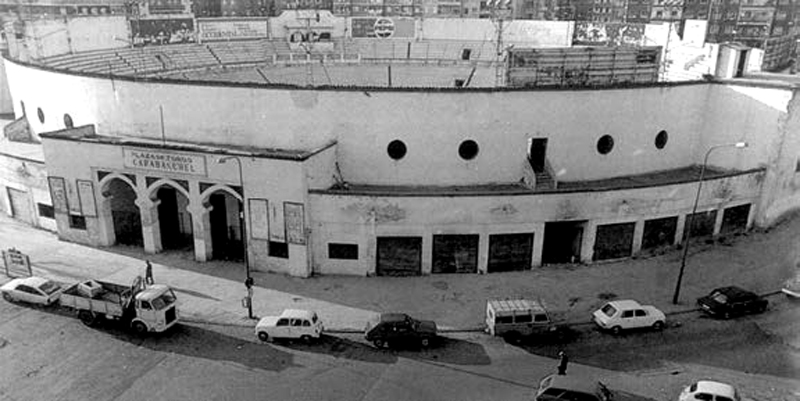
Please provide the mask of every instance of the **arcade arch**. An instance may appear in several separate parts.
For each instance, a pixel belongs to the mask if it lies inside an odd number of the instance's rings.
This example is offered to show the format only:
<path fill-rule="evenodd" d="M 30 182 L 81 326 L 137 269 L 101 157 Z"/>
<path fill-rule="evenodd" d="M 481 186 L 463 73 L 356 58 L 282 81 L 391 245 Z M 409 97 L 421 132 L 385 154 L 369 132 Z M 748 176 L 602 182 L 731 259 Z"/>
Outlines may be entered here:
<path fill-rule="evenodd" d="M 142 224 L 140 210 L 136 202 L 137 196 L 135 184 L 126 177 L 113 175 L 104 180 L 100 184 L 102 198 L 100 203 L 101 213 L 107 216 L 107 220 L 110 225 L 107 236 L 107 245 L 124 245 L 143 246 Z"/>
<path fill-rule="evenodd" d="M 156 245 L 158 249 L 167 250 L 191 250 L 193 246 L 193 228 L 192 217 L 189 209 L 190 199 L 188 192 L 180 185 L 169 179 L 162 179 L 152 184 L 148 191 L 148 197 L 155 207 L 157 225 L 153 228 L 158 228 L 160 243 Z"/>
<path fill-rule="evenodd" d="M 216 185 L 203 192 L 203 205 L 208 209 L 208 223 L 210 234 L 211 259 L 239 261 L 243 260 L 244 252 L 244 246 L 242 238 L 244 219 L 244 211 L 241 195 L 236 192 L 229 187 L 221 185 Z"/>

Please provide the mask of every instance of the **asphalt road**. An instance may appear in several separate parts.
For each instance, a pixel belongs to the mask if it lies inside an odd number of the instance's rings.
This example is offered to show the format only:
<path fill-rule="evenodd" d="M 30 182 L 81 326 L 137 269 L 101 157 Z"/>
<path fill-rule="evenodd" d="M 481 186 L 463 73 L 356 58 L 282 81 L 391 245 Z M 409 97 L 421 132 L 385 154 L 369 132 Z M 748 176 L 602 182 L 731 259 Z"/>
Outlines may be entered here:
<path fill-rule="evenodd" d="M 109 323 L 99 328 L 86 328 L 70 312 L 59 308 L 42 308 L 0 301 L 0 400 L 176 400 L 424 400 L 527 400 L 540 378 L 554 371 L 554 359 L 540 358 L 564 347 L 574 361 L 619 370 L 649 369 L 665 360 L 698 361 L 730 368 L 796 378 L 799 374 L 796 350 L 764 327 L 785 328 L 781 317 L 796 316 L 798 305 L 782 302 L 765 315 L 722 322 L 691 315 L 681 316 L 682 325 L 659 332 L 633 333 L 616 337 L 583 327 L 571 343 L 542 343 L 513 346 L 482 334 L 450 335 L 437 347 L 431 349 L 376 350 L 357 335 L 327 336 L 319 344 L 279 343 L 258 343 L 250 329 L 237 327 L 178 325 L 172 332 L 138 338 Z"/>

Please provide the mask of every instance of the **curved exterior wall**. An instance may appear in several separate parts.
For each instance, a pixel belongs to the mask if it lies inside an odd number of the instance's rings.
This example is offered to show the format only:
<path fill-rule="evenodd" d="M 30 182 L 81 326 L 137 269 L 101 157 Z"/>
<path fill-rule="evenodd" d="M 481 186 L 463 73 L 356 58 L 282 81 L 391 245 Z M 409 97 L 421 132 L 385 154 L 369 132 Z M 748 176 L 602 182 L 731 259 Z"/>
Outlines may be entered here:
<path fill-rule="evenodd" d="M 244 176 L 237 178 L 230 166 L 197 180 L 169 174 L 167 179 L 188 181 L 195 220 L 195 252 L 202 261 L 208 233 L 204 224 L 203 185 L 236 186 L 240 178 L 245 182 L 246 199 L 263 198 L 280 205 L 297 204 L 304 206 L 302 240 L 290 245 L 288 258 L 277 260 L 269 255 L 269 240 L 253 239 L 248 244 L 254 267 L 300 275 L 318 273 L 375 274 L 381 237 L 419 238 L 422 274 L 431 272 L 434 235 L 477 235 L 477 270 L 486 272 L 492 235 L 522 233 L 533 235 L 530 267 L 541 264 L 547 225 L 572 221 L 582 229 L 579 261 L 595 261 L 597 227 L 626 223 L 633 231 L 632 254 L 639 251 L 646 222 L 661 218 L 676 218 L 676 232 L 670 243 L 679 243 L 698 184 L 692 179 L 673 184 L 613 190 L 540 193 L 487 192 L 470 195 L 426 191 L 425 187 L 470 186 L 519 182 L 526 174 L 527 138 L 548 137 L 547 157 L 559 181 L 584 181 L 620 177 L 702 164 L 707 148 L 746 140 L 751 146 L 744 150 L 718 150 L 709 159 L 709 165 L 745 173 L 706 181 L 697 211 L 716 211 L 713 233 L 719 233 L 727 209 L 750 204 L 745 224 L 767 224 L 800 202 L 800 183 L 795 175 L 800 143 L 792 133 L 800 130 L 793 88 L 740 85 L 734 81 L 659 87 L 571 91 L 466 91 L 293 89 L 273 87 L 235 87 L 207 84 L 148 82 L 77 75 L 6 61 L 17 114 L 23 101 L 35 134 L 64 129 L 63 114 L 69 114 L 76 126 L 94 124 L 99 135 L 112 142 L 115 136 L 153 145 L 162 139 L 161 106 L 165 139 L 172 144 L 188 143 L 211 166 L 234 149 L 279 149 L 316 154 L 288 163 L 242 157 Z M 120 146 L 47 147 L 61 142 L 45 134 L 45 158 L 50 174 L 58 173 L 71 180 L 97 180 L 98 169 L 124 174 L 127 167 L 119 164 Z M 84 234 L 69 229 L 65 214 L 57 217 L 61 237 L 104 246 L 109 244 L 101 214 Z M 390 188 L 366 194 L 328 190 L 335 180 L 370 186 L 420 187 L 416 193 L 393 192 Z M 458 156 L 458 145 L 467 138 L 476 141 L 481 149 L 476 159 L 465 161 Z M 397 162 L 387 156 L 386 147 L 391 140 L 402 140 L 408 147 L 408 154 Z M 331 244 L 357 245 L 356 258 L 331 258 Z M 604 156 L 597 152 L 597 141 L 603 134 L 614 137 L 614 149 Z M 136 189 L 145 211 L 155 207 L 145 199 L 153 190 L 147 186 Z M 653 141 L 660 130 L 667 131 L 669 140 L 663 149 L 657 149 Z M 133 170 L 142 183 L 151 172 Z M 101 182 L 95 182 L 95 195 L 102 201 Z M 90 158 L 85 149 L 106 149 Z M 36 118 L 40 107 L 45 121 Z"/>

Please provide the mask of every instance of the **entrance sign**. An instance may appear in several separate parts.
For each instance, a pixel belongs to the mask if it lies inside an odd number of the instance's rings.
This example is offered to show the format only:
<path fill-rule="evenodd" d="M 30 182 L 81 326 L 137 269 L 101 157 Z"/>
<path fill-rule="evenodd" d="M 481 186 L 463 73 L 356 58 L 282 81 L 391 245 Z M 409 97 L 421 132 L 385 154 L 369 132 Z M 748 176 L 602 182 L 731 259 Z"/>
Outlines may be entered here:
<path fill-rule="evenodd" d="M 32 274 L 29 257 L 14 248 L 2 251 L 2 254 L 5 265 L 6 276 L 11 277 L 20 277 L 31 276 Z"/>
<path fill-rule="evenodd" d="M 139 149 L 123 148 L 123 154 L 124 166 L 129 168 L 187 175 L 207 176 L 205 157 L 191 154 L 174 152 L 156 151 Z"/>

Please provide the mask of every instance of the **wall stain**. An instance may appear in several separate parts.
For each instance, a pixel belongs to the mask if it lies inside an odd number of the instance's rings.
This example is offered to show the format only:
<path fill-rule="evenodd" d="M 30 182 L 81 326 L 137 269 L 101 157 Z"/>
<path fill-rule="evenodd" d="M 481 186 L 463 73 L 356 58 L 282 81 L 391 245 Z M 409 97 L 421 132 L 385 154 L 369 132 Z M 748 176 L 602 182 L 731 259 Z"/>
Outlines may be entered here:
<path fill-rule="evenodd" d="M 399 207 L 398 205 L 389 203 L 382 205 L 359 203 L 354 203 L 344 208 L 345 212 L 358 214 L 363 219 L 368 220 L 374 217 L 376 223 L 381 223 L 403 221 L 406 217 L 406 210 Z"/>
<path fill-rule="evenodd" d="M 556 220 L 569 220 L 578 218 L 581 214 L 574 204 L 567 199 L 566 199 L 558 203 L 556 214 Z"/>
<path fill-rule="evenodd" d="M 493 215 L 497 215 L 506 216 L 517 214 L 518 210 L 511 204 L 505 204 L 500 206 L 490 209 L 490 213 Z"/>

